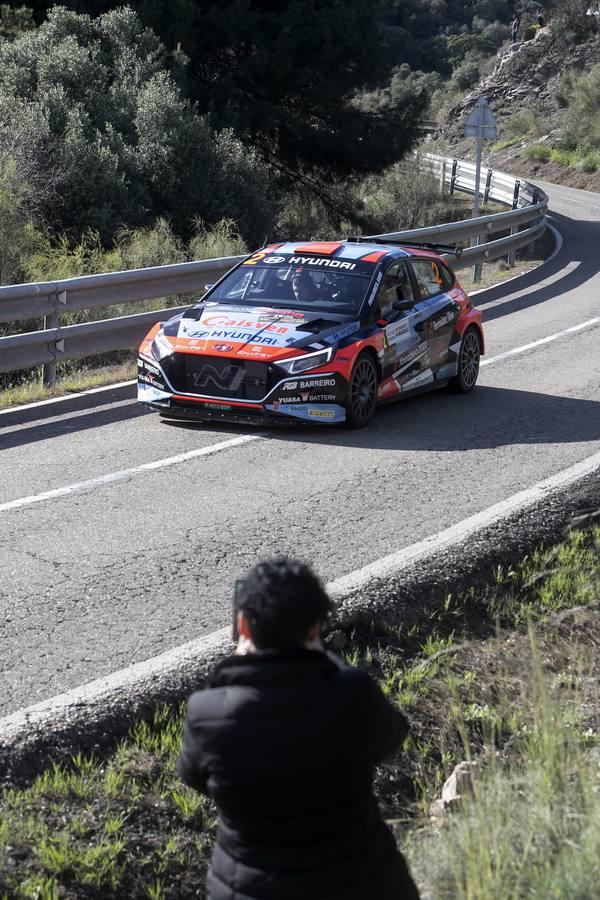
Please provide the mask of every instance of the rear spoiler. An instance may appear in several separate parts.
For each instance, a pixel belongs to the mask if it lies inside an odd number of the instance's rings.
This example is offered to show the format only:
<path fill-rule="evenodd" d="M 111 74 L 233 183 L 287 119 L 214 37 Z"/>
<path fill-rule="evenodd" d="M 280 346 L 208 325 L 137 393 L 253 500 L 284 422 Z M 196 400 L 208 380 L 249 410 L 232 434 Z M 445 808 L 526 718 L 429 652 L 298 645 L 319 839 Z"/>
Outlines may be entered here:
<path fill-rule="evenodd" d="M 431 242 L 418 242 L 414 241 L 389 238 L 365 237 L 347 238 L 348 242 L 384 244 L 411 247 L 417 249 L 428 250 L 442 254 L 450 254 L 457 257 L 461 257 L 463 248 L 458 245 L 453 245 Z"/>

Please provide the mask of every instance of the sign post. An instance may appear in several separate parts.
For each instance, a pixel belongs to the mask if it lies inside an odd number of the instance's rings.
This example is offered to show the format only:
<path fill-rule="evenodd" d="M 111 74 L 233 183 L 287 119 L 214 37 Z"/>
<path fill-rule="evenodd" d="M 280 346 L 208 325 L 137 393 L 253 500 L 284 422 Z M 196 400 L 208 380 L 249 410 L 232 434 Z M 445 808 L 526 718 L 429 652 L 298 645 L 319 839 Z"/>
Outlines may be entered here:
<path fill-rule="evenodd" d="M 484 139 L 496 139 L 496 120 L 485 98 L 481 97 L 467 119 L 463 133 L 467 137 L 476 137 L 477 141 L 476 154 L 476 170 L 473 209 L 473 218 L 480 216 L 480 196 L 481 170 L 483 143 Z M 480 281 L 482 264 L 480 263 L 474 266 L 474 281 Z M 479 238 L 475 238 L 475 244 L 479 245 Z"/>

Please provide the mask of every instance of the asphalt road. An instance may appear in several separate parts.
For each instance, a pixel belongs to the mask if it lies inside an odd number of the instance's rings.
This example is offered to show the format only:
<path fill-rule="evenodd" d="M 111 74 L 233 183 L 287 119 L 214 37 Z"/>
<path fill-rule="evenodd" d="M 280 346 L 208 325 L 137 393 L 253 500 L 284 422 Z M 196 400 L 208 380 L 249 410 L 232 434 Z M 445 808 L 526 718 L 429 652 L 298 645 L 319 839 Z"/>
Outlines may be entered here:
<path fill-rule="evenodd" d="M 481 295 L 488 353 L 477 390 L 467 398 L 434 392 L 379 410 L 372 426 L 364 431 L 301 428 L 270 431 L 242 427 L 169 425 L 134 402 L 131 387 L 0 416 L 1 481 L 0 486 L 0 714 L 8 713 L 226 625 L 233 580 L 260 557 L 284 552 L 309 560 L 327 582 L 463 519 L 600 450 L 600 195 L 548 185 L 553 221 L 565 240 L 561 252 L 539 271 Z M 554 335 L 556 339 L 500 359 L 495 357 Z M 152 470 L 139 467 L 161 460 L 168 462 Z M 561 333 L 582 324 L 580 331 Z"/>

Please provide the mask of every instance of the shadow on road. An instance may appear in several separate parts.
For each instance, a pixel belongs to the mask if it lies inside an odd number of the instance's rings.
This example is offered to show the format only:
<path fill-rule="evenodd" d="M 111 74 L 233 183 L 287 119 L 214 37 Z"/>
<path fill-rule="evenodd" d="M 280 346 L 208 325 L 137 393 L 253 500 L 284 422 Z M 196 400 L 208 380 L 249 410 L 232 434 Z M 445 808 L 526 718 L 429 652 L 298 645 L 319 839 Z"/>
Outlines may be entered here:
<path fill-rule="evenodd" d="M 96 409 L 111 403 L 122 402 L 129 399 L 133 400 L 136 396 L 136 384 L 128 384 L 121 387 L 108 388 L 97 393 L 60 399 L 46 404 L 21 410 L 17 407 L 13 410 L 3 411 L 0 417 L 0 429 L 38 422 L 72 413 Z"/>
<path fill-rule="evenodd" d="M 140 404 L 131 403 L 97 411 L 91 411 L 75 417 L 49 422 L 36 423 L 4 434 L 0 433 L 0 450 L 23 446 L 48 439 L 91 429 L 137 418 L 151 414 L 149 410 Z M 54 415 L 64 414 L 68 411 L 61 407 L 60 414 L 55 408 Z M 4 421 L 0 420 L 0 427 L 7 425 Z M 14 420 L 11 425 L 15 425 Z"/>
<path fill-rule="evenodd" d="M 442 392 L 433 392 L 405 400 L 379 409 L 371 425 L 363 430 L 348 430 L 343 427 L 302 425 L 265 429 L 265 436 L 285 441 L 327 446 L 384 450 L 447 451 L 490 448 L 513 445 L 593 442 L 600 440 L 600 401 L 575 399 L 532 392 L 479 385 L 472 394 L 463 397 Z M 166 427 L 193 429 L 202 428 L 197 423 L 165 422 Z M 232 427 L 211 423 L 210 430 L 214 433 L 232 434 Z M 256 428 L 239 426 L 234 433 L 239 434 L 255 432 Z"/>
<path fill-rule="evenodd" d="M 592 248 L 600 247 L 600 222 L 576 221 L 560 214 L 552 213 L 552 222 L 564 238 L 563 246 L 557 255 L 542 267 L 520 277 L 514 284 L 500 284 L 473 298 L 475 305 L 483 310 L 485 323 L 532 307 L 577 289 L 598 275 L 600 268 L 600 257 Z M 549 284 L 544 283 L 564 270 L 564 274 Z M 599 289 L 597 284 L 589 289 L 597 294 Z M 570 263 L 576 264 L 569 269 L 564 268 Z M 486 308 L 495 302 L 499 305 Z M 512 293 L 517 295 L 510 300 Z"/>

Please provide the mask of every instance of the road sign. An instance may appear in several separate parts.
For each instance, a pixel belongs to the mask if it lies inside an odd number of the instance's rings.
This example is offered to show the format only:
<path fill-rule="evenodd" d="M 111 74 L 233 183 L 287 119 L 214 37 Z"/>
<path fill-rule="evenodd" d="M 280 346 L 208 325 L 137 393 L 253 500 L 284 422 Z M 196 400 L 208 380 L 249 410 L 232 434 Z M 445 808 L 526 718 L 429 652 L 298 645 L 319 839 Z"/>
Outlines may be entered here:
<path fill-rule="evenodd" d="M 484 139 L 496 139 L 496 120 L 485 98 L 480 98 L 479 102 L 474 108 L 465 123 L 464 134 L 467 137 L 479 137 L 479 131 L 481 127 Z"/>
<path fill-rule="evenodd" d="M 477 141 L 475 190 L 474 188 L 473 218 L 479 217 L 481 168 L 483 140 L 496 138 L 496 120 L 485 98 L 481 97 L 466 120 L 464 131 L 465 137 L 475 137 Z M 479 281 L 481 276 L 481 265 L 477 264 L 474 270 L 474 281 Z M 479 244 L 478 236 L 475 243 Z"/>

